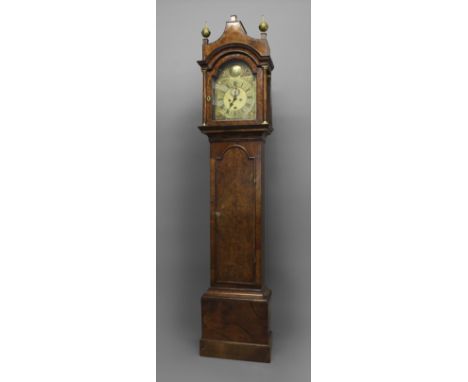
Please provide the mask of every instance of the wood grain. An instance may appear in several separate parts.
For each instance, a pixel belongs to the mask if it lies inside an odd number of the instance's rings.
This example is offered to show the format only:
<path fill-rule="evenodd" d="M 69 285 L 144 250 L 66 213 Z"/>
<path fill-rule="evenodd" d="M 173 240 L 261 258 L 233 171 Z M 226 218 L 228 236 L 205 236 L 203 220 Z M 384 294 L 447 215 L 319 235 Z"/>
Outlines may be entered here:
<path fill-rule="evenodd" d="M 215 222 L 216 282 L 254 284 L 255 280 L 256 251 L 255 232 L 256 197 L 255 176 L 255 156 L 250 156 L 245 147 L 239 144 L 230 144 L 215 160 L 215 194 L 214 217 Z"/>

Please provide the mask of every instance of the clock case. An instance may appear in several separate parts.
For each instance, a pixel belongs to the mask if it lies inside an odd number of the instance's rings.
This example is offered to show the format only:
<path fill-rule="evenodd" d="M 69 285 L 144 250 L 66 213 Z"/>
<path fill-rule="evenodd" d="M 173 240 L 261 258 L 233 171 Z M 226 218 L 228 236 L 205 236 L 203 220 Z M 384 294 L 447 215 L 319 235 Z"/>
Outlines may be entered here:
<path fill-rule="evenodd" d="M 269 304 L 271 291 L 265 287 L 263 278 L 264 260 L 264 231 L 263 227 L 264 207 L 264 152 L 265 138 L 273 131 L 271 117 L 270 74 L 273 68 L 266 32 L 261 33 L 261 39 L 249 37 L 241 22 L 234 16 L 227 22 L 223 35 L 217 40 L 209 44 L 207 38 L 203 39 L 202 52 L 203 59 L 199 61 L 203 76 L 203 124 L 198 128 L 209 137 L 210 148 L 210 287 L 201 297 L 202 313 L 202 336 L 200 342 L 200 355 L 233 359 L 263 362 L 270 362 L 271 346 L 271 333 L 269 327 Z M 232 60 L 245 62 L 257 77 L 256 120 L 214 120 L 212 111 L 213 81 L 222 66 Z"/>

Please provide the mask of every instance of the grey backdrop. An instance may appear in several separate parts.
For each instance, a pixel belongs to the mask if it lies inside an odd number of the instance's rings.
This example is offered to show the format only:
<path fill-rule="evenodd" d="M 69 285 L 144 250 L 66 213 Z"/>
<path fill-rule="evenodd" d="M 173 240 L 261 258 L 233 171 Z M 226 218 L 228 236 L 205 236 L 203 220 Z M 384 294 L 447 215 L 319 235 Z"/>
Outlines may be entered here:
<path fill-rule="evenodd" d="M 310 5 L 308 0 L 277 1 L 267 0 L 204 0 L 198 1 L 158 0 L 157 5 L 157 377 L 159 382 L 264 382 L 301 382 L 310 380 Z M 209 141 L 197 128 L 201 120 L 201 73 L 196 61 L 201 58 L 201 28 L 206 20 L 212 32 L 210 42 L 218 38 L 224 29 L 225 22 L 231 14 L 237 14 L 251 36 L 259 37 L 258 24 L 263 13 L 270 26 L 268 37 L 275 68 L 272 74 L 273 134 L 267 138 L 265 191 L 266 225 L 265 255 L 266 259 L 266 284 L 272 289 L 271 310 L 271 326 L 273 333 L 272 364 L 267 364 L 198 357 L 198 342 L 201 332 L 200 297 L 209 285 Z"/>

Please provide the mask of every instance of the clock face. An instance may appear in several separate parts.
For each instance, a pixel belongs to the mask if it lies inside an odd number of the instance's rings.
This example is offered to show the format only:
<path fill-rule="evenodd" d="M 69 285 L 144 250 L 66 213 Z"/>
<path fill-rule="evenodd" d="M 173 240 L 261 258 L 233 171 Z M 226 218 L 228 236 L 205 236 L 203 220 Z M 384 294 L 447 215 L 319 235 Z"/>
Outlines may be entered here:
<path fill-rule="evenodd" d="M 214 79 L 213 110 L 213 115 L 215 120 L 256 120 L 256 79 L 249 66 L 242 61 L 231 61 L 221 67 L 218 77 Z"/>

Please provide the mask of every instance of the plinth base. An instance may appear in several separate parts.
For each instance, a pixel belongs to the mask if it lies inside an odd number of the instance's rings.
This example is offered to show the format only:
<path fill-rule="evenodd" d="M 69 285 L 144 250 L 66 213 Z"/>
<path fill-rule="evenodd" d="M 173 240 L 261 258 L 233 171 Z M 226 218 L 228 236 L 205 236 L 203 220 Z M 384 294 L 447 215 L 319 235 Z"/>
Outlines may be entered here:
<path fill-rule="evenodd" d="M 271 346 L 271 333 L 269 329 L 269 309 L 268 304 L 271 293 L 269 289 L 259 290 L 239 290 L 211 288 L 202 296 L 202 337 L 200 341 L 200 355 L 204 356 L 260 362 L 270 362 Z"/>
<path fill-rule="evenodd" d="M 267 345 L 263 344 L 246 343 L 218 340 L 214 340 L 200 339 L 200 354 L 201 356 L 240 360 L 260 362 L 270 363 L 271 357 L 271 337 Z"/>

